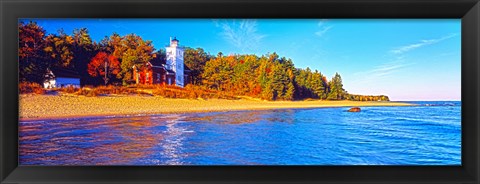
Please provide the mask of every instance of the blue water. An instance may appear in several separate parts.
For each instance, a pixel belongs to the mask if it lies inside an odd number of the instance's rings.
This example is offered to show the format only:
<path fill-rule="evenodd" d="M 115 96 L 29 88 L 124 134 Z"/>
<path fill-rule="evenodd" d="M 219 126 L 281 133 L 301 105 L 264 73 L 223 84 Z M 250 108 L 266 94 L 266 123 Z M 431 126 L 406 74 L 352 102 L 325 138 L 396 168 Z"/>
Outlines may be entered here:
<path fill-rule="evenodd" d="M 71 119 L 62 119 L 43 121 L 30 121 L 20 122 L 19 165 L 461 165 L 461 102 L 413 102 L 420 105 L 408 107 L 362 107 L 362 111 L 358 113 L 345 112 L 349 108 L 324 108 L 226 112 L 114 117 Z"/>

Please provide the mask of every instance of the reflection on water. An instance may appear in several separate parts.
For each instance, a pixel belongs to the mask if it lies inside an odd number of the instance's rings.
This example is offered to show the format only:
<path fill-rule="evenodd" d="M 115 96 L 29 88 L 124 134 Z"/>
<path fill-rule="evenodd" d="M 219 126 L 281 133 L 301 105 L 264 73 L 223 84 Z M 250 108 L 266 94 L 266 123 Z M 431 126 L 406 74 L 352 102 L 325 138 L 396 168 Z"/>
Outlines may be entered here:
<path fill-rule="evenodd" d="M 20 150 L 20 165 L 258 165 L 374 165 L 378 164 L 395 165 L 460 165 L 460 104 L 444 106 L 429 101 L 430 106 L 402 107 L 364 107 L 360 113 L 347 113 L 345 108 L 334 108 L 252 111 L 224 112 L 115 117 L 68 119 L 20 122 Z"/>

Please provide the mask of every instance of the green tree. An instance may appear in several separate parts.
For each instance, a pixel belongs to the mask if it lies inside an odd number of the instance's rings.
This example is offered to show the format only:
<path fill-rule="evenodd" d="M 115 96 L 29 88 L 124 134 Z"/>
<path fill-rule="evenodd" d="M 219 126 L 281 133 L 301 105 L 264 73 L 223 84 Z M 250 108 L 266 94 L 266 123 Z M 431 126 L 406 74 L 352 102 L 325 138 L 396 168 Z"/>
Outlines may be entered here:
<path fill-rule="evenodd" d="M 287 91 L 285 93 L 285 100 L 293 100 L 294 98 L 295 91 L 295 87 L 293 82 L 291 82 L 287 84 Z"/>
<path fill-rule="evenodd" d="M 88 32 L 87 28 L 82 28 L 78 29 L 74 29 L 71 37 L 73 38 L 72 48 L 73 56 L 73 66 L 80 75 L 81 79 L 81 85 L 90 84 L 88 85 L 97 84 L 101 84 L 101 81 L 98 81 L 90 76 L 87 71 L 87 66 L 90 61 L 98 51 L 96 50 L 95 45 L 92 40 Z"/>
<path fill-rule="evenodd" d="M 259 65 L 258 58 L 254 55 L 239 55 L 236 60 L 233 67 L 234 73 L 232 77 L 235 92 L 240 95 L 251 95 L 255 96 L 259 94 L 261 89 L 258 81 L 258 77 L 256 75 Z"/>
<path fill-rule="evenodd" d="M 214 58 L 206 62 L 204 71 L 202 77 L 203 78 L 203 82 L 206 86 L 210 88 L 224 91 L 227 89 L 230 82 L 233 71 L 230 64 L 229 63 L 229 57 L 224 57 L 219 54 L 219 57 Z"/>
<path fill-rule="evenodd" d="M 200 85 L 202 81 L 202 77 L 201 74 L 203 73 L 206 62 L 211 59 L 211 56 L 207 53 L 201 48 L 194 49 L 192 48 L 187 48 L 185 49 L 184 58 L 184 65 L 190 69 L 189 81 L 193 84 L 198 85 Z"/>
<path fill-rule="evenodd" d="M 52 34 L 48 35 L 45 39 L 45 42 L 46 46 L 44 50 L 49 56 L 50 64 L 57 67 L 72 68 L 74 67 L 73 64 L 72 60 L 74 59 L 74 54 L 72 50 L 74 41 L 72 37 L 66 34 L 65 34 L 63 30 L 59 30 L 57 35 Z"/>
<path fill-rule="evenodd" d="M 322 99 L 325 99 L 327 95 L 326 94 L 326 85 L 323 80 L 322 81 L 323 76 L 321 73 L 316 70 L 315 71 L 312 75 L 311 73 L 311 84 L 310 84 L 313 94 L 315 94 L 315 97 Z"/>
<path fill-rule="evenodd" d="M 341 77 L 337 72 L 330 82 L 329 88 L 330 86 L 330 91 L 328 94 L 327 99 L 330 100 L 343 100 L 345 97 L 346 92 L 345 91 L 343 88 L 343 85 Z"/>
<path fill-rule="evenodd" d="M 276 97 L 275 91 L 271 88 L 271 84 L 269 83 L 262 92 L 261 94 L 261 98 L 268 100 L 275 100 L 275 95 Z"/>
<path fill-rule="evenodd" d="M 129 34 L 125 36 L 121 37 L 118 34 L 114 33 L 109 40 L 110 41 L 109 45 L 113 50 L 113 56 L 121 60 L 121 72 L 119 72 L 119 78 L 121 78 L 124 85 L 128 84 L 132 79 L 132 72 L 134 64 L 139 68 L 143 68 L 149 61 L 153 59 L 153 53 L 154 49 L 152 45 L 151 41 L 143 40 L 140 36 L 133 34 Z"/>

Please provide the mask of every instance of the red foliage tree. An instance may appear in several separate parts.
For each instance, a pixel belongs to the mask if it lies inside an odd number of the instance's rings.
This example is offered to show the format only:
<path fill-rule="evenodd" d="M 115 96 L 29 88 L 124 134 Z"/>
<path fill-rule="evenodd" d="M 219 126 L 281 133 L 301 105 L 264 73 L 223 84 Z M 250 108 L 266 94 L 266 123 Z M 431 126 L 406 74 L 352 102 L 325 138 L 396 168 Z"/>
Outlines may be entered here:
<path fill-rule="evenodd" d="M 106 85 L 108 83 L 109 79 L 113 77 L 114 76 L 119 76 L 117 74 L 121 71 L 120 64 L 120 63 L 117 58 L 104 52 L 98 52 L 88 65 L 88 71 L 89 75 L 93 77 L 102 76 Z"/>

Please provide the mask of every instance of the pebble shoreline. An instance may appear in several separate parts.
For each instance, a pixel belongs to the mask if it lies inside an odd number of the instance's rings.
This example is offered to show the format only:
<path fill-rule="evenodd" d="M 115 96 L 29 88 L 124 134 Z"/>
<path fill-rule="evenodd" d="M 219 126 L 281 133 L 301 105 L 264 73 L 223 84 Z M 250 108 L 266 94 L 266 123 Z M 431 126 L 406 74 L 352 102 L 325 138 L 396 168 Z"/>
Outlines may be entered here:
<path fill-rule="evenodd" d="M 20 95 L 19 110 L 20 119 L 28 120 L 28 119 L 51 118 L 73 117 L 94 116 L 121 115 L 151 114 L 174 113 L 199 112 L 229 111 L 238 110 L 261 110 L 272 109 L 295 108 L 343 107 L 360 106 L 411 106 L 412 104 L 397 102 L 369 102 L 347 101 L 323 101 L 319 100 L 309 101 L 268 101 L 249 99 L 232 100 L 218 99 L 178 99 L 148 96 L 119 96 L 111 97 L 107 96 L 101 97 L 90 97 L 71 95 L 35 95 L 31 94 L 25 95 Z"/>

